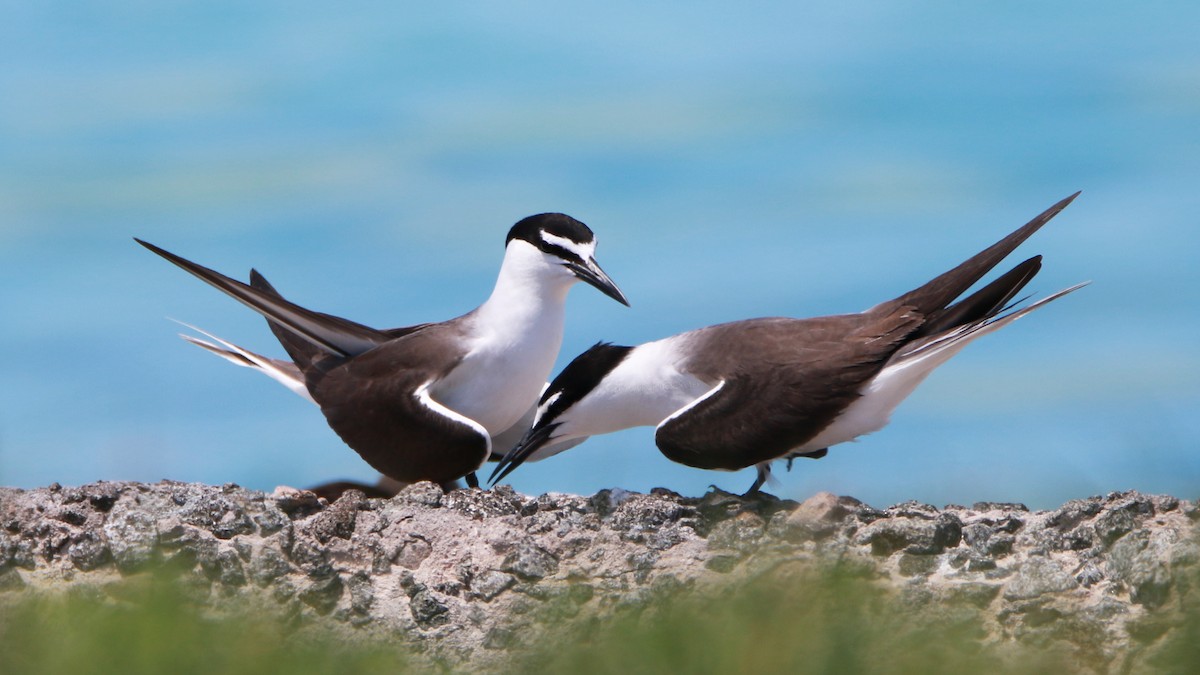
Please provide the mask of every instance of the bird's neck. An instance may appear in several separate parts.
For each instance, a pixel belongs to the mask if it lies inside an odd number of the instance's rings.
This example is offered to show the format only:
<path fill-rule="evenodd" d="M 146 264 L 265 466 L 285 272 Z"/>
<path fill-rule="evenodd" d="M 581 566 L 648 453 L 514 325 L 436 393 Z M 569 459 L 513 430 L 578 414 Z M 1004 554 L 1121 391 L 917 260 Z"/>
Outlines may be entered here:
<path fill-rule="evenodd" d="M 514 425 L 533 405 L 550 374 L 562 342 L 565 300 L 570 284 L 568 276 L 547 264 L 532 246 L 511 244 L 491 296 L 465 319 L 467 351 L 456 368 L 431 391 L 435 399 L 447 407 L 479 423 L 491 434 L 499 434 Z"/>
<path fill-rule="evenodd" d="M 509 246 L 491 295 L 476 311 L 473 324 L 477 335 L 519 340 L 531 333 L 554 344 L 554 353 L 561 340 L 566 296 L 574 279 L 545 263 L 540 252 L 529 246 Z"/>
<path fill-rule="evenodd" d="M 563 417 L 563 423 L 556 437 L 564 440 L 606 433 L 639 426 L 655 426 L 711 389 L 714 383 L 703 381 L 682 369 L 683 354 L 679 351 L 682 339 L 676 336 L 637 346 Z"/>

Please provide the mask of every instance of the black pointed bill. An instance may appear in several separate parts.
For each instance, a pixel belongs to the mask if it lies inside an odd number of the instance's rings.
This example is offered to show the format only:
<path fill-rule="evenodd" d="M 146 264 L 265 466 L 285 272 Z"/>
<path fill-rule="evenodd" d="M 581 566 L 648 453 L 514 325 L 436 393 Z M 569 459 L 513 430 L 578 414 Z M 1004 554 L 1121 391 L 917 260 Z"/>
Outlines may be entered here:
<path fill-rule="evenodd" d="M 488 479 L 489 486 L 493 486 L 522 464 L 535 452 L 548 442 L 552 433 L 560 425 L 555 422 L 529 430 L 515 446 L 506 453 Z"/>
<path fill-rule="evenodd" d="M 606 295 L 629 307 L 629 302 L 624 294 L 594 260 L 588 259 L 581 263 L 572 261 L 562 263 L 579 278 L 596 288 Z"/>

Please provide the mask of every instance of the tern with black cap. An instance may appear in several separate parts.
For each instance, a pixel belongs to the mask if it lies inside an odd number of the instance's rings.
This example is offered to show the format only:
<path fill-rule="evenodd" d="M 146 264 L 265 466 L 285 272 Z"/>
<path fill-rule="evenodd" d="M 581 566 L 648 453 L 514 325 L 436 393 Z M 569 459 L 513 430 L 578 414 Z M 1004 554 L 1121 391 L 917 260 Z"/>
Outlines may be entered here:
<path fill-rule="evenodd" d="M 332 429 L 371 466 L 389 478 L 406 483 L 428 479 L 446 485 L 462 477 L 475 484 L 474 473 L 494 452 L 502 455 L 529 425 L 537 399 L 546 384 L 562 342 L 566 294 L 575 281 L 583 280 L 626 306 L 626 297 L 594 260 L 596 242 L 590 228 L 565 214 L 547 213 L 521 219 L 508 233 L 504 258 L 491 296 L 475 310 L 448 321 L 383 330 L 303 308 L 284 298 L 255 270 L 248 285 L 139 240 L 142 245 L 263 315 L 291 360 L 267 358 L 205 333 L 213 342 L 187 336 L 190 341 L 234 363 L 259 370 L 320 407 Z"/>
<path fill-rule="evenodd" d="M 1073 286 L 1018 309 L 1013 299 L 1041 268 L 1041 256 L 1031 257 L 962 300 L 954 302 L 1034 232 L 1067 206 L 1079 193 L 1067 197 L 997 243 L 918 288 L 860 313 L 802 319 L 762 318 L 715 325 L 633 347 L 599 343 L 573 360 L 541 395 L 532 427 L 501 461 L 490 478 L 493 484 L 527 460 L 546 458 L 591 436 L 637 426 L 655 426 L 655 444 L 669 459 L 692 467 L 736 471 L 754 465 L 759 473 L 748 494 L 760 489 L 774 460 L 824 456 L 829 447 L 883 428 L 894 409 L 936 368 L 972 342 L 1083 286 Z"/>

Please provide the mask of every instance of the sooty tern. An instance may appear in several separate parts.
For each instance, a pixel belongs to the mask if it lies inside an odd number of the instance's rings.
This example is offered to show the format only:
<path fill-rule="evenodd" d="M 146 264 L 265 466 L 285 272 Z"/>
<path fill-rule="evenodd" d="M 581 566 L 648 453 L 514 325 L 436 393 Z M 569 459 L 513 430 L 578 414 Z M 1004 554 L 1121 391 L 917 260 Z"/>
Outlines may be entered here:
<path fill-rule="evenodd" d="M 669 459 L 695 468 L 728 470 L 757 466 L 757 478 L 747 494 L 756 492 L 767 479 L 772 460 L 825 456 L 828 447 L 883 428 L 895 408 L 929 373 L 973 341 L 1084 285 L 1073 286 L 1017 310 L 1011 300 L 1040 270 L 1041 256 L 1032 257 L 961 301 L 950 304 L 1076 197 L 1067 197 L 997 243 L 917 289 L 860 313 L 803 319 L 760 318 L 715 325 L 633 347 L 599 343 L 573 360 L 541 395 L 532 427 L 502 460 L 490 478 L 493 484 L 527 460 L 544 458 L 568 448 L 565 442 L 637 426 L 655 425 L 655 444 Z"/>
<path fill-rule="evenodd" d="M 475 486 L 474 472 L 494 453 L 505 452 L 528 429 L 539 393 L 543 390 L 562 342 L 565 300 L 570 287 L 580 279 L 627 306 L 626 297 L 594 260 L 595 238 L 588 226 L 564 214 L 550 213 L 528 217 L 515 224 L 508 233 L 504 259 L 492 294 L 478 309 L 445 322 L 382 330 L 303 308 L 285 299 L 255 270 L 249 286 L 138 239 L 140 244 L 265 316 L 271 329 L 289 355 L 290 361 L 261 356 L 199 330 L 217 344 L 184 335 L 188 340 L 239 365 L 255 368 L 320 406 L 331 428 L 372 467 L 391 479 L 407 483 L 428 479 L 445 485 L 465 476 Z"/>

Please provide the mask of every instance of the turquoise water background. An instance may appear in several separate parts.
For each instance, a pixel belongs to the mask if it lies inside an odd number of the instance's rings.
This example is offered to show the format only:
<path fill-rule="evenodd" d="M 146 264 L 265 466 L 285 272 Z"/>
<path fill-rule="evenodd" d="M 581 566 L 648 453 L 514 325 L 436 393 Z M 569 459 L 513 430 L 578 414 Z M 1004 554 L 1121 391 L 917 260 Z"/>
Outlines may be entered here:
<path fill-rule="evenodd" d="M 633 3 L 8 2 L 2 1 L 0 57 L 0 484 L 22 486 L 115 479 L 233 482 L 260 489 L 374 475 L 329 429 L 314 407 L 265 378 L 230 366 L 176 339 L 173 316 L 262 353 L 281 353 L 258 316 L 134 245 L 135 235 L 237 277 L 256 266 L 288 296 L 307 306 L 382 327 L 449 318 L 473 308 L 490 292 L 509 225 L 532 212 L 564 211 L 590 224 L 600 238 L 599 260 L 632 300 L 627 309 L 583 285 L 572 291 L 560 365 L 599 339 L 633 344 L 719 321 L 766 315 L 804 316 L 860 310 L 909 289 L 957 263 L 1077 189 L 1084 195 L 1012 257 L 1045 254 L 1045 267 L 1030 289 L 1042 295 L 1086 279 L 1093 285 L 973 345 L 930 378 L 882 431 L 783 473 L 769 490 L 796 499 L 824 489 L 883 505 L 910 498 L 937 503 L 998 499 L 1045 505 L 1122 488 L 1200 496 L 1200 227 L 1200 4 L 1180 2 L 1096 3 Z M 518 490 L 588 493 L 612 486 L 700 494 L 711 484 L 741 492 L 754 476 L 693 470 L 664 460 L 643 428 L 606 436 L 512 474 Z"/>

